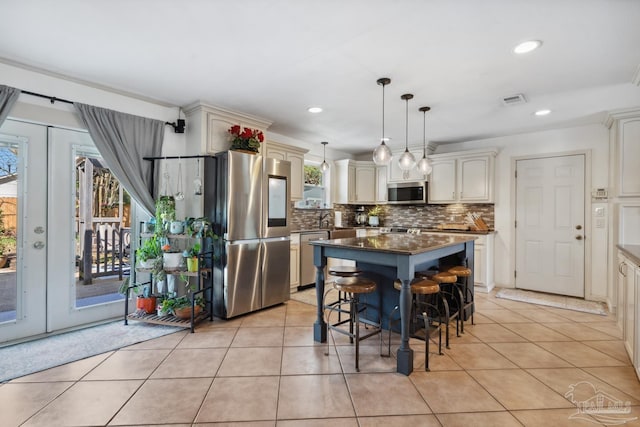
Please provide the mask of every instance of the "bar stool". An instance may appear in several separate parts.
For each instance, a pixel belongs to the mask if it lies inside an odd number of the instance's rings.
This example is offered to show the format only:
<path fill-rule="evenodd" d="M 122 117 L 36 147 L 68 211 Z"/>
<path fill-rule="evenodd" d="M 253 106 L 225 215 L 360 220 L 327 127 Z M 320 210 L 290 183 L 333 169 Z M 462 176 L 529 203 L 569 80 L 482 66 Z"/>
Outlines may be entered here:
<path fill-rule="evenodd" d="M 420 295 L 426 296 L 431 295 L 435 295 L 440 293 L 440 285 L 436 282 L 431 280 L 420 278 L 416 278 L 411 283 L 412 304 L 411 317 L 412 330 L 415 330 L 412 336 L 416 336 L 415 331 L 419 319 L 424 323 L 425 357 L 425 371 L 429 371 L 429 344 L 432 332 L 438 331 L 438 354 L 442 356 L 442 325 L 440 312 L 437 306 L 419 298 Z M 402 319 L 393 320 L 394 313 L 400 309 L 396 304 L 389 317 L 389 327 L 388 352 L 387 357 L 391 356 L 391 334 L 394 324 L 396 324 Z M 402 289 L 402 283 L 398 278 L 394 282 L 394 288 L 399 291 Z M 437 327 L 432 323 L 438 318 L 438 325 Z"/>
<path fill-rule="evenodd" d="M 329 268 L 329 275 L 339 277 L 354 277 L 358 276 L 362 274 L 362 270 L 356 266 L 347 266 L 337 265 Z M 327 305 L 333 305 L 341 303 L 345 298 L 342 291 L 338 291 L 337 300 L 331 303 L 327 304 L 325 302 L 325 309 L 328 309 Z M 337 309 L 338 315 L 338 320 L 341 321 L 341 314 L 348 311 L 340 309 Z"/>
<path fill-rule="evenodd" d="M 353 277 L 341 277 L 334 282 L 333 288 L 339 292 L 343 292 L 345 299 L 325 306 L 325 309 L 329 311 L 326 316 L 326 321 L 329 332 L 334 331 L 349 336 L 351 343 L 355 342 L 355 367 L 357 372 L 359 372 L 359 342 L 376 334 L 381 334 L 381 319 L 379 314 L 378 318 L 378 322 L 373 321 L 360 316 L 360 313 L 366 310 L 368 304 L 360 301 L 360 296 L 363 295 L 373 293 L 377 287 L 375 282 L 362 276 L 355 276 Z M 339 320 L 334 325 L 330 321 L 330 317 L 333 312 L 340 310 L 349 313 L 349 318 L 344 320 Z M 374 330 L 362 336 L 360 334 L 360 323 L 374 327 Z M 348 322 L 349 324 L 349 330 L 347 331 L 339 327 Z M 324 355 L 329 355 L 329 347 L 330 343 L 327 339 L 327 350 Z M 345 303 L 349 305 L 348 311 L 341 308 Z M 382 345 L 382 338 L 380 335 L 380 348 Z M 329 291 L 325 292 L 326 297 Z"/>
<path fill-rule="evenodd" d="M 471 324 L 474 325 L 474 319 L 473 314 L 475 310 L 474 293 L 469 287 L 468 282 L 472 272 L 472 270 L 465 266 L 455 266 L 448 269 L 448 272 L 454 274 L 459 278 L 463 278 L 461 282 L 456 282 L 463 296 L 463 300 L 460 317 L 461 323 L 461 330 L 464 334 L 464 320 L 466 320 L 466 312 L 467 308 L 470 308 L 471 314 Z"/>
<path fill-rule="evenodd" d="M 450 349 L 450 336 L 449 327 L 450 321 L 455 319 L 456 323 L 456 336 L 459 336 L 461 329 L 459 324 L 461 317 L 463 296 L 459 289 L 455 285 L 457 281 L 457 276 L 448 272 L 440 272 L 436 270 L 429 270 L 425 271 L 420 271 L 415 273 L 416 277 L 429 279 L 434 281 L 440 285 L 442 301 L 446 302 L 446 307 L 443 302 L 444 308 L 441 313 L 443 315 L 440 321 L 446 324 L 446 348 Z"/>

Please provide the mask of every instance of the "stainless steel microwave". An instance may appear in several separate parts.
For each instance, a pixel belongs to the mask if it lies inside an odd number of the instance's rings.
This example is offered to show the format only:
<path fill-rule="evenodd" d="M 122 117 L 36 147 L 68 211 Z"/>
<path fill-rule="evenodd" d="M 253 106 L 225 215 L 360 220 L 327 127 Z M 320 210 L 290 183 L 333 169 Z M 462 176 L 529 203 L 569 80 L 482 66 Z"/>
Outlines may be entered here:
<path fill-rule="evenodd" d="M 388 183 L 387 186 L 387 202 L 390 204 L 426 204 L 428 200 L 428 181 L 419 181 L 417 182 L 410 182 Z"/>

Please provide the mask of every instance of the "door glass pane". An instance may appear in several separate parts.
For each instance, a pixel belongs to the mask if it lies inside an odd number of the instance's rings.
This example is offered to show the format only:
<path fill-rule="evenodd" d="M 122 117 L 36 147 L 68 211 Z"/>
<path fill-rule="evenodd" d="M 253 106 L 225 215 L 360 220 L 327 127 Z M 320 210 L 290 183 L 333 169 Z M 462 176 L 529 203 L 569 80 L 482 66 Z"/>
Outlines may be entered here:
<path fill-rule="evenodd" d="M 75 160 L 76 168 L 75 172 L 76 192 L 75 202 L 76 220 L 75 234 L 76 248 L 75 252 L 76 266 L 76 307 L 84 307 L 116 301 L 125 298 L 117 292 L 123 279 L 129 275 L 130 235 L 130 197 L 107 167 L 102 159 L 96 153 L 76 151 Z"/>
<path fill-rule="evenodd" d="M 16 312 L 18 285 L 16 267 L 16 246 L 19 216 L 17 215 L 18 201 L 18 145 L 0 141 L 0 322 L 16 320 Z"/>

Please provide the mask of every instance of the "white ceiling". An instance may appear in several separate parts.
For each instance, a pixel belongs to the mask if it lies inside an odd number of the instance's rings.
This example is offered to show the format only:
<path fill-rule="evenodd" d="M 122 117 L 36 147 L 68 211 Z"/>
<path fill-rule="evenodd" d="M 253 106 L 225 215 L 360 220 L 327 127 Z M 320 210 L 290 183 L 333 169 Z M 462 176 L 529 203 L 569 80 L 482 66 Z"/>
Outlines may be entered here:
<path fill-rule="evenodd" d="M 331 0 L 315 1 L 293 0 L 121 0 L 99 1 L 73 0 L 0 0 L 0 57 L 46 70 L 183 107 L 198 100 L 274 121 L 270 131 L 311 143 L 330 142 L 328 147 L 355 154 L 370 152 L 379 142 L 381 134 L 382 88 L 375 83 L 380 76 L 392 78 L 386 89 L 386 130 L 392 148 L 402 148 L 405 141 L 405 105 L 399 95 L 411 92 L 415 97 L 409 103 L 409 145 L 422 146 L 423 115 L 417 109 L 425 104 L 433 108 L 427 115 L 427 139 L 437 144 L 471 140 L 602 121 L 605 111 L 640 106 L 639 67 L 640 61 L 640 0 Z M 543 40 L 542 48 L 521 57 L 511 52 L 516 43 L 530 39 Z M 501 98 L 523 92 L 529 103 L 510 107 L 502 105 Z M 541 107 L 554 110 L 550 116 L 536 117 L 532 113 Z M 305 110 L 315 104 L 324 107 L 324 113 L 313 115 Z"/>

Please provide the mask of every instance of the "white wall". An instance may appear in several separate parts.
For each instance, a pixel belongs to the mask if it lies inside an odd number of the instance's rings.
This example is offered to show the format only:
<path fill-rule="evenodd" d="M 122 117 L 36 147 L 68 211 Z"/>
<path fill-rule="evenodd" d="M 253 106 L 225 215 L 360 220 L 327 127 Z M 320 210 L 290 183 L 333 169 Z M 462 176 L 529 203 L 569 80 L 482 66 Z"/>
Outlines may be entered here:
<path fill-rule="evenodd" d="M 592 171 L 587 177 L 587 188 L 608 187 L 609 151 L 609 137 L 607 127 L 598 124 L 539 132 L 438 146 L 436 154 L 474 149 L 498 148 L 495 165 L 495 227 L 497 232 L 495 246 L 495 277 L 497 286 L 513 288 L 514 254 L 514 181 L 513 158 L 589 150 L 591 154 L 591 164 L 586 167 Z M 596 299 L 605 299 L 607 294 L 606 266 L 607 252 L 606 244 L 594 247 L 586 260 L 586 276 L 591 278 L 591 298 Z M 600 240 L 603 232 L 606 240 L 606 229 L 595 229 L 595 220 L 587 237 L 599 237 L 590 240 Z M 592 210 L 590 196 L 588 193 L 586 199 L 587 207 L 585 214 L 589 223 Z"/>

